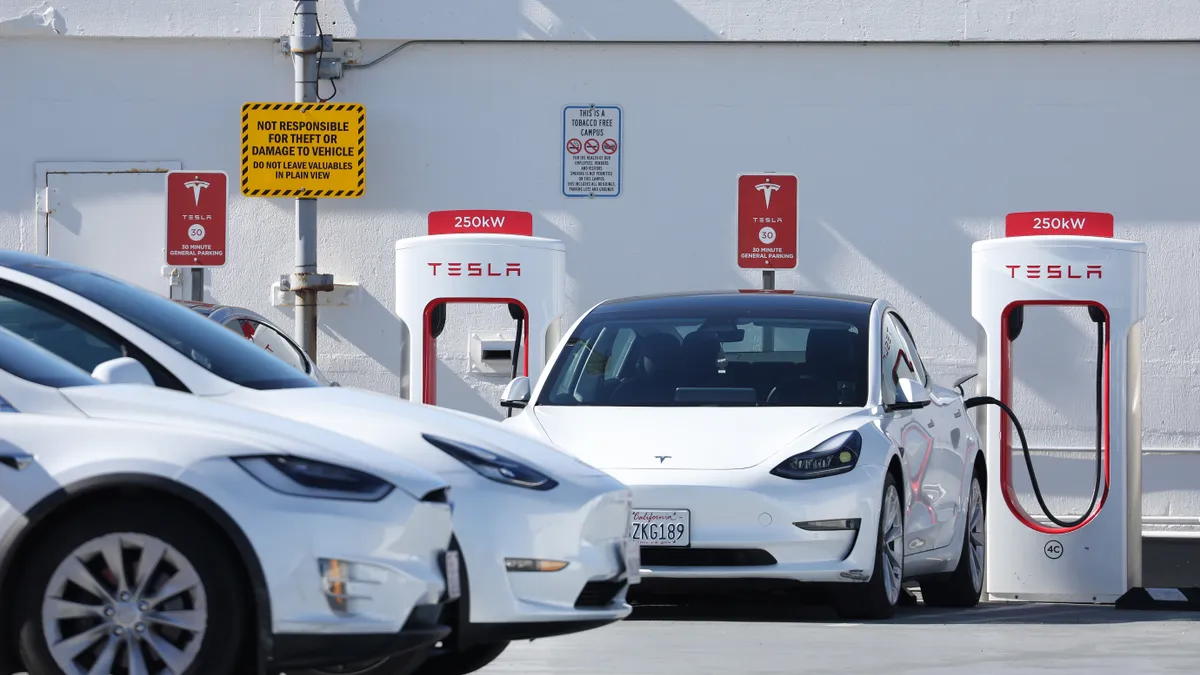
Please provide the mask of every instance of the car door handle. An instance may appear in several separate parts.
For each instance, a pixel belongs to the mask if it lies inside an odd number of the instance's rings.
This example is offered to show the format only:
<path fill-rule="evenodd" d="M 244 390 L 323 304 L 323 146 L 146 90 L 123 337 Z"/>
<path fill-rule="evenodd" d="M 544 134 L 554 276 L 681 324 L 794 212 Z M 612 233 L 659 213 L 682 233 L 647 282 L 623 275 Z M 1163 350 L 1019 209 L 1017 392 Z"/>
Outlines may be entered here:
<path fill-rule="evenodd" d="M 17 471 L 22 471 L 35 461 L 35 457 L 30 454 L 22 452 L 0 452 L 0 463 Z"/>

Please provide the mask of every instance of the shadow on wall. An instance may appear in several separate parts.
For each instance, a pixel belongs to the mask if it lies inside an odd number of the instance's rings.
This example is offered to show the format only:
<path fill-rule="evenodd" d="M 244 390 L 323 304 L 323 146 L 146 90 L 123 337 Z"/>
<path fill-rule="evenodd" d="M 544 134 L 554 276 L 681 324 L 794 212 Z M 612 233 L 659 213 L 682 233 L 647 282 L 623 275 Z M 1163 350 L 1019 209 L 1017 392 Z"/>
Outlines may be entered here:
<path fill-rule="evenodd" d="M 406 386 L 409 379 L 405 369 L 409 347 L 408 330 L 402 321 L 390 310 L 360 286 L 356 305 L 349 308 L 332 308 L 318 313 L 319 329 L 326 335 L 353 345 L 368 357 L 394 375 Z M 437 366 L 438 396 L 440 400 L 453 403 L 454 409 L 498 420 L 497 409 L 466 382 L 445 363 L 439 359 Z M 333 371 L 325 373 L 332 377 Z"/>
<path fill-rule="evenodd" d="M 488 401 L 447 364 L 439 359 L 436 368 L 437 378 L 438 400 L 452 404 L 453 409 L 499 421 L 502 417 L 493 404 Z"/>
<path fill-rule="evenodd" d="M 512 22 L 529 37 L 535 39 L 556 39 L 568 34 L 578 37 L 614 32 L 616 23 L 620 22 L 620 32 L 628 33 L 630 25 L 621 18 L 638 15 L 637 25 L 645 28 L 645 33 L 629 39 L 653 39 L 661 34 L 664 26 L 686 26 L 692 40 L 710 40 L 715 36 L 711 30 L 672 0 L 606 0 L 602 3 L 582 3 L 577 0 L 534 0 L 485 3 L 481 4 L 470 0 L 440 0 L 438 16 L 432 18 L 435 25 L 429 26 L 431 16 L 422 17 L 429 33 L 469 40 L 473 36 L 461 34 L 461 23 L 449 23 L 466 14 L 473 15 L 478 25 L 494 25 Z M 350 18 L 361 29 L 394 17 L 397 12 L 394 8 L 382 9 L 386 3 L 375 0 L 343 0 Z M 439 19 L 447 22 L 441 26 L 436 25 Z M 563 20 L 563 16 L 571 17 L 570 21 Z M 672 29 L 673 35 L 680 32 Z"/>
<path fill-rule="evenodd" d="M 392 311 L 381 303 L 364 288 L 357 289 L 357 299 L 353 307 L 319 313 L 320 330 L 329 336 L 349 342 L 396 377 L 405 379 L 404 368 L 405 353 L 404 348 L 407 341 L 407 332 L 404 325 Z"/>
<path fill-rule="evenodd" d="M 971 313 L 971 247 L 976 238 L 970 235 L 961 219 L 984 213 L 994 220 L 997 214 L 1033 209 L 1074 208 L 1076 203 L 1103 210 L 1110 205 L 1096 202 L 1094 186 L 1073 184 L 1067 190 L 1048 168 L 1035 167 L 1025 174 L 1014 174 L 1007 168 L 1018 164 L 1010 133 L 987 133 L 977 114 L 948 115 L 937 134 L 912 134 L 922 124 L 920 107 L 893 106 L 886 115 L 858 112 L 863 119 L 837 119 L 813 110 L 811 134 L 836 138 L 850 127 L 863 136 L 854 144 L 878 150 L 868 158 L 848 153 L 823 153 L 819 171 L 803 169 L 799 180 L 800 204 L 819 204 L 818 210 L 801 209 L 799 265 L 811 283 L 822 290 L 879 295 L 874 283 L 902 286 L 920 306 L 909 305 L 905 298 L 887 298 L 898 305 L 919 344 L 929 345 L 936 327 L 917 309 L 926 309 L 956 329 L 961 346 L 970 347 L 982 337 Z M 1025 369 L 1025 384 L 1047 402 L 1067 402 L 1086 394 L 1061 383 L 1086 381 L 1091 369 L 1085 361 L 1032 359 Z M 1059 154 L 1104 164 L 1090 135 L 1089 122 L 1059 137 Z M 1038 315 L 1036 333 L 1059 336 L 1062 341 L 1086 346 L 1094 338 L 1060 314 Z M 844 192 L 848 183 L 865 186 L 870 198 L 832 201 L 822 196 Z M 932 97 L 945 82 L 913 81 L 915 89 L 927 88 Z M 896 180 L 903 175 L 938 176 L 938 180 Z M 990 158 L 985 162 L 961 160 L 966 155 Z M 943 373 L 932 373 L 941 381 L 950 381 Z M 958 165 L 963 170 L 947 172 L 947 167 Z M 854 265 L 863 268 L 857 282 Z M 846 108 L 836 107 L 837 114 L 845 114 Z M 993 231 L 990 236 L 1003 236 L 1002 231 Z"/>
<path fill-rule="evenodd" d="M 82 234 L 82 214 L 71 200 L 57 200 L 53 208 L 53 219 L 55 223 L 65 228 L 72 234 L 77 236 Z M 44 235 L 38 234 L 39 238 Z"/>

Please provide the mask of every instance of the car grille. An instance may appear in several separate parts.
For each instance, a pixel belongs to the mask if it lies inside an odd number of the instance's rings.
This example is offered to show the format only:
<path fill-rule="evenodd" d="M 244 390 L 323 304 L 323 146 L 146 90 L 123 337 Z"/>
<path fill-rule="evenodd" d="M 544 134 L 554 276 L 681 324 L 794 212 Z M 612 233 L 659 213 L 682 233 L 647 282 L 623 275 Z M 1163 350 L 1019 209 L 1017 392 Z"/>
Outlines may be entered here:
<path fill-rule="evenodd" d="M 686 548 L 641 547 L 641 560 L 643 567 L 730 567 L 775 565 L 778 561 L 767 551 L 759 549 L 708 549 Z"/>
<path fill-rule="evenodd" d="M 625 581 L 593 581 L 586 584 L 577 598 L 575 608 L 605 608 L 612 604 L 615 598 L 625 585 Z"/>

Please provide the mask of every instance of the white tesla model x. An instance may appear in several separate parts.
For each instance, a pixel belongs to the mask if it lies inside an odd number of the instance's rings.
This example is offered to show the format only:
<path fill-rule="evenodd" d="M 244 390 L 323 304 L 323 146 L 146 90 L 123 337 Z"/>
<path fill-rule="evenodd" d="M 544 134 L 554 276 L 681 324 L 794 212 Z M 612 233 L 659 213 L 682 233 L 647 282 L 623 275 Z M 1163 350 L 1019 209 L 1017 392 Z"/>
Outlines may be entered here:
<path fill-rule="evenodd" d="M 958 392 L 932 383 L 900 312 L 883 299 L 756 292 L 720 292 L 652 296 L 603 302 L 586 313 L 558 346 L 536 387 L 518 378 L 507 387 L 504 404 L 525 409 L 507 421 L 511 426 L 548 441 L 617 477 L 634 490 L 633 536 L 641 545 L 644 588 L 689 586 L 688 581 L 731 586 L 743 580 L 831 584 L 839 613 L 850 618 L 891 617 L 905 581 L 919 580 L 925 604 L 967 606 L 979 601 L 982 580 L 985 465 L 977 434 Z"/>
<path fill-rule="evenodd" d="M 0 251 L 0 324 L 88 371 L 112 357 L 129 356 L 144 364 L 158 387 L 183 391 L 314 425 L 382 447 L 440 475 L 454 488 L 454 549 L 461 551 L 462 596 L 445 610 L 455 632 L 440 644 L 417 675 L 459 675 L 477 670 L 498 657 L 510 641 L 549 637 L 591 629 L 625 618 L 632 610 L 625 598 L 630 582 L 637 582 L 637 545 L 629 545 L 631 491 L 615 479 L 544 442 L 516 433 L 489 419 L 352 388 L 325 386 L 229 330 L 172 301 L 105 274 L 41 256 Z M 366 673 L 385 675 L 394 668 L 383 662 Z"/>
<path fill-rule="evenodd" d="M 86 372 L 0 328 L 0 598 L 0 671 L 42 675 L 203 673 L 209 675 L 303 669 L 384 656 L 412 662 L 451 631 L 439 618 L 454 589 L 443 567 L 455 568 L 456 555 L 446 551 L 453 532 L 448 488 L 442 479 L 369 445 L 267 415 L 141 385 L 104 385 Z M 100 371 L 145 369 L 128 358 L 100 364 Z"/>

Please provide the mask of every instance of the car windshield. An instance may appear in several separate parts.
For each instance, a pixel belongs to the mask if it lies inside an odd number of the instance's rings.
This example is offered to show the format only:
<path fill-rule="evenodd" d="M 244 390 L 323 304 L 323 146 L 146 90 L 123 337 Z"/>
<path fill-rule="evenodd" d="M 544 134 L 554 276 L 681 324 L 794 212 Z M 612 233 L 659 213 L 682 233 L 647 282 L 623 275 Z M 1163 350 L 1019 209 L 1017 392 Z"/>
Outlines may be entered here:
<path fill-rule="evenodd" d="M 54 262 L 13 265 L 15 269 L 47 281 L 94 302 L 131 323 L 220 378 L 250 388 L 262 390 L 322 386 L 319 382 L 299 372 L 275 356 L 197 313 L 168 299 L 116 278 L 86 269 Z"/>
<path fill-rule="evenodd" d="M 92 378 L 89 374 L 63 359 L 5 329 L 0 326 L 0 371 L 4 371 L 18 378 L 48 387 L 61 388 L 98 385 L 102 382 Z"/>
<path fill-rule="evenodd" d="M 868 314 L 835 309 L 800 310 L 763 312 L 729 311 L 671 316 L 669 312 L 610 311 L 585 319 L 570 337 L 550 371 L 536 405 L 567 406 L 795 406 L 799 407 L 862 406 L 866 403 L 868 363 Z"/>

